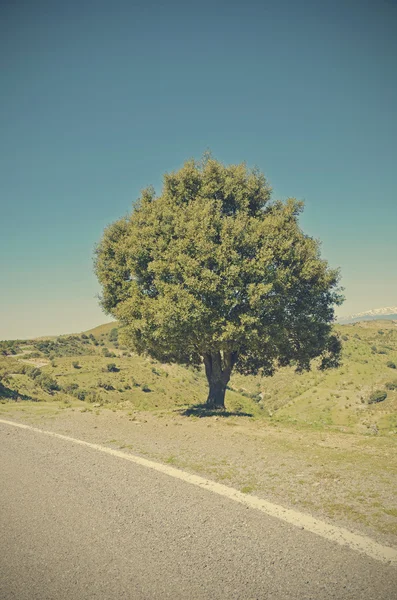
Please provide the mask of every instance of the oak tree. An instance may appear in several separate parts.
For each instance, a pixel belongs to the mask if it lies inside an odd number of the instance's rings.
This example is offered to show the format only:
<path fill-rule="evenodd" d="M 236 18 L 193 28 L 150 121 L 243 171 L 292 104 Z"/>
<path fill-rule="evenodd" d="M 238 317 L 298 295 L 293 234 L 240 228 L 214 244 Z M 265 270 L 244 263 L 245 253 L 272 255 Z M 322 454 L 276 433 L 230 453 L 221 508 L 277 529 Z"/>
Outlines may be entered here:
<path fill-rule="evenodd" d="M 107 227 L 96 250 L 95 270 L 102 288 L 101 306 L 120 322 L 123 342 L 139 354 L 146 354 L 160 361 L 199 366 L 204 364 L 209 386 L 207 405 L 213 408 L 223 408 L 226 388 L 233 369 L 243 374 L 272 375 L 277 367 L 294 364 L 297 370 L 309 369 L 313 360 L 323 369 L 338 365 L 341 344 L 332 331 L 334 306 L 341 303 L 342 298 L 338 284 L 339 274 L 320 257 L 319 242 L 303 233 L 297 220 L 303 204 L 293 199 L 272 202 L 271 189 L 262 173 L 243 164 L 226 166 L 207 155 L 201 162 L 187 161 L 179 171 L 165 174 L 162 192 L 157 196 L 153 188 L 145 189 L 130 214 Z"/>

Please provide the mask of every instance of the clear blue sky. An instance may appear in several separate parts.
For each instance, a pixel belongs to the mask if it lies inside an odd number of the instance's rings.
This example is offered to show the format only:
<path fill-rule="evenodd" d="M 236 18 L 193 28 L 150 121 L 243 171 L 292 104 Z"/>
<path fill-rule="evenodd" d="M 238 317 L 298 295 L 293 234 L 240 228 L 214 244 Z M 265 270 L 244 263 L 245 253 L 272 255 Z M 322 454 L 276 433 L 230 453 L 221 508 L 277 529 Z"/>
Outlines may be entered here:
<path fill-rule="evenodd" d="M 1 2 L 0 15 L 1 108 L 0 115 L 0 339 L 81 331 L 106 321 L 95 296 L 100 292 L 92 268 L 93 248 L 106 225 L 127 212 L 143 187 L 152 184 L 160 191 L 162 173 L 179 168 L 187 157 L 199 158 L 206 149 L 226 163 L 246 161 L 250 166 L 258 165 L 272 184 L 275 197 L 294 196 L 307 202 L 301 225 L 306 232 L 322 240 L 322 255 L 341 270 L 347 299 L 339 315 L 397 304 L 397 7 L 395 0 L 276 1 L 247 2 L 217 1 L 187 2 L 52 0 Z"/>

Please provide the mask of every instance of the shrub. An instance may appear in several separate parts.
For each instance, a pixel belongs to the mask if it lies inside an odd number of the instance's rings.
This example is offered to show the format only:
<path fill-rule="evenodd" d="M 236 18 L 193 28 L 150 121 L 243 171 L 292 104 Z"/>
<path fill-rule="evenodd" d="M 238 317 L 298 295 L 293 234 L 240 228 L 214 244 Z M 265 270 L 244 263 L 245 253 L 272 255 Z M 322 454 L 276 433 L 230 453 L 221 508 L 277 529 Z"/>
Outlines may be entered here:
<path fill-rule="evenodd" d="M 34 380 L 38 378 L 41 374 L 41 370 L 39 368 L 35 367 L 28 367 L 26 371 L 26 373 L 28 376 L 30 378 Z"/>
<path fill-rule="evenodd" d="M 370 396 L 368 402 L 369 404 L 378 403 L 384 401 L 387 397 L 387 392 L 380 390 L 375 390 Z"/>
<path fill-rule="evenodd" d="M 86 396 L 86 400 L 91 403 L 102 403 L 103 401 L 101 395 L 94 391 L 90 391 Z"/>
<path fill-rule="evenodd" d="M 78 400 L 84 401 L 86 397 L 87 393 L 85 390 L 78 390 L 75 395 Z"/>
<path fill-rule="evenodd" d="M 78 369 L 80 368 L 80 365 L 78 361 L 73 361 L 72 364 L 73 368 Z"/>
<path fill-rule="evenodd" d="M 79 387 L 80 386 L 76 383 L 71 383 L 64 386 L 62 386 L 63 391 L 68 394 L 73 394 Z"/>
<path fill-rule="evenodd" d="M 98 380 L 97 384 L 98 386 L 99 387 L 104 389 L 108 391 L 110 391 L 114 390 L 114 387 L 109 382 L 101 381 L 103 380 Z"/>
<path fill-rule="evenodd" d="M 119 370 L 116 365 L 115 363 L 108 363 L 106 367 L 107 371 L 110 372 L 118 372 Z"/>
<path fill-rule="evenodd" d="M 49 392 L 58 391 L 60 388 L 58 384 L 55 379 L 51 378 L 48 374 L 43 373 L 35 379 L 37 382 L 44 391 Z"/>
<path fill-rule="evenodd" d="M 117 328 L 113 328 L 110 332 L 108 338 L 109 336 L 109 341 L 113 342 L 117 342 L 118 340 L 118 330 Z"/>
<path fill-rule="evenodd" d="M 395 381 L 387 382 L 385 385 L 386 389 L 391 390 L 397 390 L 397 380 L 393 380 Z"/>
<path fill-rule="evenodd" d="M 107 347 L 103 347 L 102 350 L 102 355 L 105 357 L 110 357 L 111 355 L 111 354 L 108 349 Z"/>
<path fill-rule="evenodd" d="M 390 361 L 389 360 L 386 364 L 386 366 L 392 369 L 396 369 L 396 364 L 394 362 Z"/>
<path fill-rule="evenodd" d="M 143 392 L 151 392 L 151 390 L 147 384 L 145 383 L 146 384 L 142 384 L 141 388 Z"/>

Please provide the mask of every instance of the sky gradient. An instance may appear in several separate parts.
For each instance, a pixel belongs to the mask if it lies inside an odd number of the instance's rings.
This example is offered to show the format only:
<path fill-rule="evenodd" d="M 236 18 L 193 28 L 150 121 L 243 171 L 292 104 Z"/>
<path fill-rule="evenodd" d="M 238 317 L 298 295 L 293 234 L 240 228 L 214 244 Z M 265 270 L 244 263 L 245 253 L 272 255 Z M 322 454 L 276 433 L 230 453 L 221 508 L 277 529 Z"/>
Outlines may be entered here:
<path fill-rule="evenodd" d="M 0 15 L 1 109 L 0 114 L 0 339 L 78 332 L 110 320 L 98 306 L 99 287 L 92 270 L 93 249 L 106 225 L 130 211 L 141 189 L 152 183 L 160 193 L 162 174 L 179 168 L 188 157 L 200 158 L 207 148 L 223 163 L 245 162 L 262 169 L 273 187 L 275 198 L 298 197 L 306 202 L 301 224 L 304 231 L 322 241 L 322 254 L 333 267 L 340 267 L 347 300 L 337 313 L 341 315 L 397 304 L 397 3 L 393 1 L 271 1 L 236 3 L 219 1 L 187 2 L 82 1 L 20 2 L 1 2 Z"/>

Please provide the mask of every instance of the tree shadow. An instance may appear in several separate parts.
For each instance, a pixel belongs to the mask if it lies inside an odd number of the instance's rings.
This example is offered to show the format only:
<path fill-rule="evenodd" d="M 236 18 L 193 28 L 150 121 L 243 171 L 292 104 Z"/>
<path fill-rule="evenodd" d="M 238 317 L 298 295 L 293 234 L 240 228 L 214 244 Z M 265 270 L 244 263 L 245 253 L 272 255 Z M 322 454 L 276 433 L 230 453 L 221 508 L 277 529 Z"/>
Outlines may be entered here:
<path fill-rule="evenodd" d="M 252 417 L 254 414 L 241 411 L 228 411 L 224 409 L 214 409 L 208 408 L 206 404 L 196 404 L 186 409 L 175 411 L 184 416 L 196 416 L 200 418 L 216 416 L 224 418 L 236 416 L 245 417 Z"/>
<path fill-rule="evenodd" d="M 27 401 L 32 401 L 37 402 L 37 399 L 25 394 L 23 394 L 5 386 L 0 382 L 0 399 L 14 400 L 16 402 L 24 400 Z"/>

